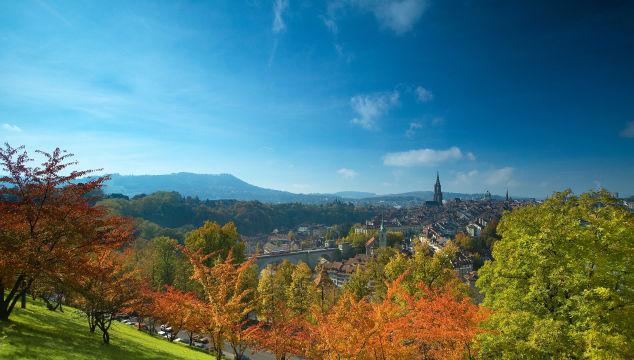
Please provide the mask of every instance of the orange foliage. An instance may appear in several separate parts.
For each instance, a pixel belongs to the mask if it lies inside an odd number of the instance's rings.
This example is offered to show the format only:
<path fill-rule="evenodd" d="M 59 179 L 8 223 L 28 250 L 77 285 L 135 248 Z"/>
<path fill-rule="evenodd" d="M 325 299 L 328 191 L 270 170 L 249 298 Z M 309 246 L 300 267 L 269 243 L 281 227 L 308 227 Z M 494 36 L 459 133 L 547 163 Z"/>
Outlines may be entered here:
<path fill-rule="evenodd" d="M 108 178 L 104 177 L 85 179 L 92 171 L 68 171 L 68 167 L 76 163 L 68 161 L 72 155 L 57 149 L 52 153 L 38 152 L 44 159 L 40 167 L 30 167 L 31 159 L 22 147 L 14 148 L 7 144 L 0 150 L 0 165 L 6 176 L 0 176 L 0 279 L 0 320 L 7 320 L 18 298 L 24 295 L 35 279 L 43 278 L 58 282 L 62 279 L 73 279 L 82 274 L 93 253 L 125 243 L 133 238 L 131 222 L 123 218 L 110 215 L 106 208 L 91 205 L 96 199 L 94 195 Z"/>
<path fill-rule="evenodd" d="M 290 355 L 306 356 L 311 350 L 310 325 L 303 316 L 296 316 L 281 302 L 276 309 L 279 311 L 266 322 L 262 322 L 253 331 L 251 335 L 255 349 L 266 350 L 270 352 L 274 355 L 276 360 L 284 360 Z"/>
<path fill-rule="evenodd" d="M 169 338 L 170 342 L 176 339 L 178 333 L 183 329 L 188 329 L 196 326 L 195 308 L 196 296 L 194 293 L 188 293 L 177 290 L 170 286 L 166 286 L 165 292 L 154 292 L 154 305 L 152 313 L 155 317 L 168 324 L 172 329 Z"/>
<path fill-rule="evenodd" d="M 398 280 L 388 286 L 388 294 L 382 303 L 370 303 L 365 299 L 357 300 L 349 294 L 344 294 L 336 305 L 324 316 L 317 315 L 317 324 L 312 335 L 316 342 L 319 356 L 311 358 L 338 359 L 462 359 L 469 350 L 469 345 L 478 332 L 478 325 L 484 316 L 477 305 L 470 303 L 469 299 L 457 300 L 450 288 L 432 292 L 422 287 L 418 297 L 412 297 L 403 288 Z"/>
<path fill-rule="evenodd" d="M 121 255 L 111 250 L 105 250 L 96 256 L 93 256 L 83 269 L 83 273 L 73 284 L 73 288 L 81 297 L 76 300 L 76 304 L 87 316 L 90 330 L 94 332 L 95 326 L 103 332 L 103 341 L 109 344 L 109 329 L 112 321 L 116 315 L 129 309 L 135 302 L 138 297 L 139 285 L 134 272 L 126 272 L 121 265 Z"/>
<path fill-rule="evenodd" d="M 198 327 L 211 336 L 212 342 L 216 356 L 220 358 L 225 340 L 229 342 L 237 358 L 241 357 L 247 345 L 251 341 L 250 336 L 253 329 L 247 325 L 247 315 L 256 307 L 250 295 L 254 289 L 244 289 L 243 276 L 253 263 L 253 258 L 238 265 L 234 264 L 233 257 L 230 251 L 226 259 L 210 266 L 207 265 L 207 260 L 216 254 L 201 255 L 201 251 L 193 252 L 181 246 L 182 251 L 187 255 L 193 266 L 194 272 L 192 278 L 202 284 L 208 303 L 198 305 L 197 313 Z"/>

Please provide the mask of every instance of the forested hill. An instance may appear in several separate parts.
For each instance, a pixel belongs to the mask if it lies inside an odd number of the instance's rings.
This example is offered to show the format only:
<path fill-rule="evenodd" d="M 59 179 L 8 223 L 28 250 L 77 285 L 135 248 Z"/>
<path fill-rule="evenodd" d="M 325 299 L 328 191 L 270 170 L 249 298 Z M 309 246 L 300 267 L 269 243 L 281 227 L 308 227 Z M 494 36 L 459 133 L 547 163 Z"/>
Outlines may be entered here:
<path fill-rule="evenodd" d="M 314 205 L 297 203 L 269 204 L 256 201 L 216 200 L 201 200 L 190 197 L 184 197 L 176 192 L 157 192 L 146 196 L 137 196 L 131 199 L 122 197 L 112 196 L 100 202 L 122 215 L 148 220 L 163 227 L 174 228 L 189 226 L 197 227 L 202 225 L 205 220 L 212 220 L 222 224 L 231 221 L 235 223 L 241 234 L 250 235 L 269 233 L 275 229 L 292 229 L 302 224 L 328 224 L 358 223 L 379 213 L 379 208 L 372 206 L 358 206 L 341 202 L 335 202 Z"/>
<path fill-rule="evenodd" d="M 108 194 L 122 194 L 130 197 L 142 194 L 148 194 L 160 191 L 174 191 L 186 196 L 196 197 L 205 200 L 213 200 L 232 199 L 246 201 L 254 200 L 266 203 L 280 203 L 299 202 L 309 204 L 326 204 L 338 200 L 363 204 L 373 204 L 388 203 L 394 205 L 402 205 L 415 202 L 421 202 L 433 199 L 433 191 L 418 191 L 402 193 L 378 195 L 370 192 L 344 191 L 331 194 L 323 193 L 300 194 L 260 187 L 250 184 L 230 174 L 201 174 L 182 172 L 179 173 L 158 175 L 129 175 L 111 174 L 103 190 Z M 483 194 L 444 193 L 445 198 L 450 199 L 456 197 L 463 199 L 482 199 Z M 432 189 L 432 183 L 428 188 Z"/>
<path fill-rule="evenodd" d="M 331 202 L 342 197 L 331 194 L 297 194 L 285 191 L 263 188 L 248 183 L 230 174 L 200 174 L 181 172 L 180 173 L 159 175 L 142 175 L 138 176 L 128 175 L 112 174 L 104 189 L 108 193 L 118 193 L 130 196 L 153 193 L 159 191 L 175 191 L 185 196 L 189 196 L 212 200 L 222 199 L 253 200 L 270 203 L 298 202 L 309 203 L 324 203 Z"/>

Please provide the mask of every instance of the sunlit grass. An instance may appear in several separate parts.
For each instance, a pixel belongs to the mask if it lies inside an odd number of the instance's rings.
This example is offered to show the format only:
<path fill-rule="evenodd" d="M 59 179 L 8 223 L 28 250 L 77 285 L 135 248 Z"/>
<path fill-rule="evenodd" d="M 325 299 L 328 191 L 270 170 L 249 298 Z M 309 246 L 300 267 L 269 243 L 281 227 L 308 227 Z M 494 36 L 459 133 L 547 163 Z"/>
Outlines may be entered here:
<path fill-rule="evenodd" d="M 182 344 L 171 343 L 166 340 L 153 337 L 131 326 L 115 322 L 112 322 L 110 345 L 104 345 L 101 339 L 101 334 L 97 331 L 93 334 L 89 333 L 86 321 L 77 310 L 68 307 L 64 308 L 64 313 L 48 311 L 43 304 L 37 302 L 29 302 L 27 309 L 15 309 L 11 317 L 11 322 L 7 324 L 0 323 L 0 359 L 85 359 L 112 360 L 141 359 L 202 359 L 209 360 L 214 359 L 211 355 L 188 347 Z"/>

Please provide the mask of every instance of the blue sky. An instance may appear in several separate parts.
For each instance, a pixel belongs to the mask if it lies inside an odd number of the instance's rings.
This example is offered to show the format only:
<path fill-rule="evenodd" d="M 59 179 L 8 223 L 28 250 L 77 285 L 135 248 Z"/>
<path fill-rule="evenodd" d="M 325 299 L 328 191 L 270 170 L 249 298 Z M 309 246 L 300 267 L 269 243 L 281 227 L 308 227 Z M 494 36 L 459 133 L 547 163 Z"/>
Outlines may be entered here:
<path fill-rule="evenodd" d="M 624 194 L 634 194 L 634 6 L 628 1 L 539 2 L 406 0 L 258 1 L 73 1 L 27 0 L 0 2 L 0 140 L 34 149 L 63 148 L 75 153 L 82 166 L 127 174 L 157 174 L 184 171 L 204 173 L 231 173 L 255 185 L 299 192 L 367 191 L 386 193 L 431 189 L 438 169 L 445 191 L 503 193 L 508 186 L 511 194 L 540 197 L 568 187 L 578 192 L 602 186 Z"/>

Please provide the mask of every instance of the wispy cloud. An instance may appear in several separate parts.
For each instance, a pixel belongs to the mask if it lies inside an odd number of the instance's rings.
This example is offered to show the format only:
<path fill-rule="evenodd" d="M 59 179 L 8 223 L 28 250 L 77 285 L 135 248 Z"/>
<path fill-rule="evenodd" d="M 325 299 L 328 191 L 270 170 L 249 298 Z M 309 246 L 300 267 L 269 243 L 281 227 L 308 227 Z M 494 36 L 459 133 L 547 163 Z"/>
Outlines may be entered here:
<path fill-rule="evenodd" d="M 408 128 L 405 133 L 406 137 L 410 138 L 414 136 L 418 130 L 423 128 L 423 125 L 419 122 L 412 122 L 409 124 L 409 128 Z"/>
<path fill-rule="evenodd" d="M 272 29 L 273 33 L 280 33 L 286 29 L 286 25 L 283 17 L 284 13 L 288 8 L 289 4 L 289 0 L 275 0 L 273 4 L 273 22 Z"/>
<path fill-rule="evenodd" d="M 380 26 L 390 30 L 399 35 L 409 32 L 419 20 L 429 5 L 427 0 L 334 0 L 329 3 L 327 9 L 327 15 L 321 17 L 324 24 L 333 34 L 337 34 L 339 30 L 337 23 L 338 16 L 346 7 L 359 9 L 363 11 L 371 12 L 377 20 Z"/>
<path fill-rule="evenodd" d="M 490 172 L 486 177 L 484 181 L 486 185 L 492 185 L 490 186 L 505 184 L 509 184 L 512 180 L 513 173 L 515 168 L 509 167 L 503 167 L 505 168 L 496 169 Z"/>
<path fill-rule="evenodd" d="M 519 184 L 513 177 L 515 169 L 512 167 L 503 167 L 501 168 L 495 168 L 487 170 L 472 170 L 464 172 L 460 171 L 456 173 L 454 179 L 449 182 L 454 187 L 460 189 L 471 189 L 471 191 L 483 191 L 487 187 L 497 188 L 500 192 L 506 187 L 513 187 Z"/>
<path fill-rule="evenodd" d="M 417 102 L 424 103 L 431 101 L 434 97 L 433 93 L 429 90 L 421 86 L 417 86 L 415 91 L 416 91 Z"/>
<path fill-rule="evenodd" d="M 2 129 L 7 131 L 14 132 L 22 132 L 22 129 L 16 125 L 5 123 L 4 122 L 1 126 Z"/>
<path fill-rule="evenodd" d="M 352 52 L 346 51 L 342 45 L 340 44 L 335 43 L 334 46 L 337 53 L 338 57 L 347 63 L 349 63 L 354 59 L 354 55 Z"/>
<path fill-rule="evenodd" d="M 337 172 L 338 174 L 345 179 L 351 179 L 355 178 L 358 174 L 355 170 L 347 168 L 341 168 L 337 170 Z"/>
<path fill-rule="evenodd" d="M 353 96 L 350 101 L 352 109 L 359 115 L 351 120 L 352 123 L 358 125 L 367 130 L 374 130 L 378 128 L 377 121 L 380 117 L 386 114 L 393 107 L 399 104 L 399 91 L 393 91 L 391 92 L 381 92 L 377 93 Z"/>
<path fill-rule="evenodd" d="M 634 121 L 632 121 L 627 123 L 624 129 L 620 132 L 620 136 L 622 137 L 629 138 L 634 138 Z"/>
<path fill-rule="evenodd" d="M 455 146 L 445 150 L 423 149 L 413 150 L 402 152 L 387 153 L 383 158 L 383 163 L 388 166 L 404 167 L 423 166 L 428 166 L 450 161 L 463 159 L 465 156 L 459 148 Z"/>
<path fill-rule="evenodd" d="M 475 181 L 479 174 L 479 170 L 470 170 L 472 171 L 464 172 L 457 172 L 455 178 L 451 182 L 452 185 L 459 187 L 469 186 L 470 185 Z"/>
<path fill-rule="evenodd" d="M 338 26 L 336 21 L 333 16 L 322 16 L 320 17 L 326 27 L 331 33 L 336 34 L 338 33 Z"/>
<path fill-rule="evenodd" d="M 398 35 L 403 34 L 411 30 L 415 24 L 421 17 L 424 12 L 428 7 L 428 2 L 425 0 L 395 0 L 379 1 L 364 0 L 356 2 L 363 7 L 373 12 L 380 25 L 391 30 Z"/>
<path fill-rule="evenodd" d="M 55 7 L 51 5 L 47 2 L 43 0 L 41 0 L 37 1 L 37 3 L 53 16 L 62 22 L 67 26 L 70 27 L 71 25 L 70 21 L 59 12 Z"/>

